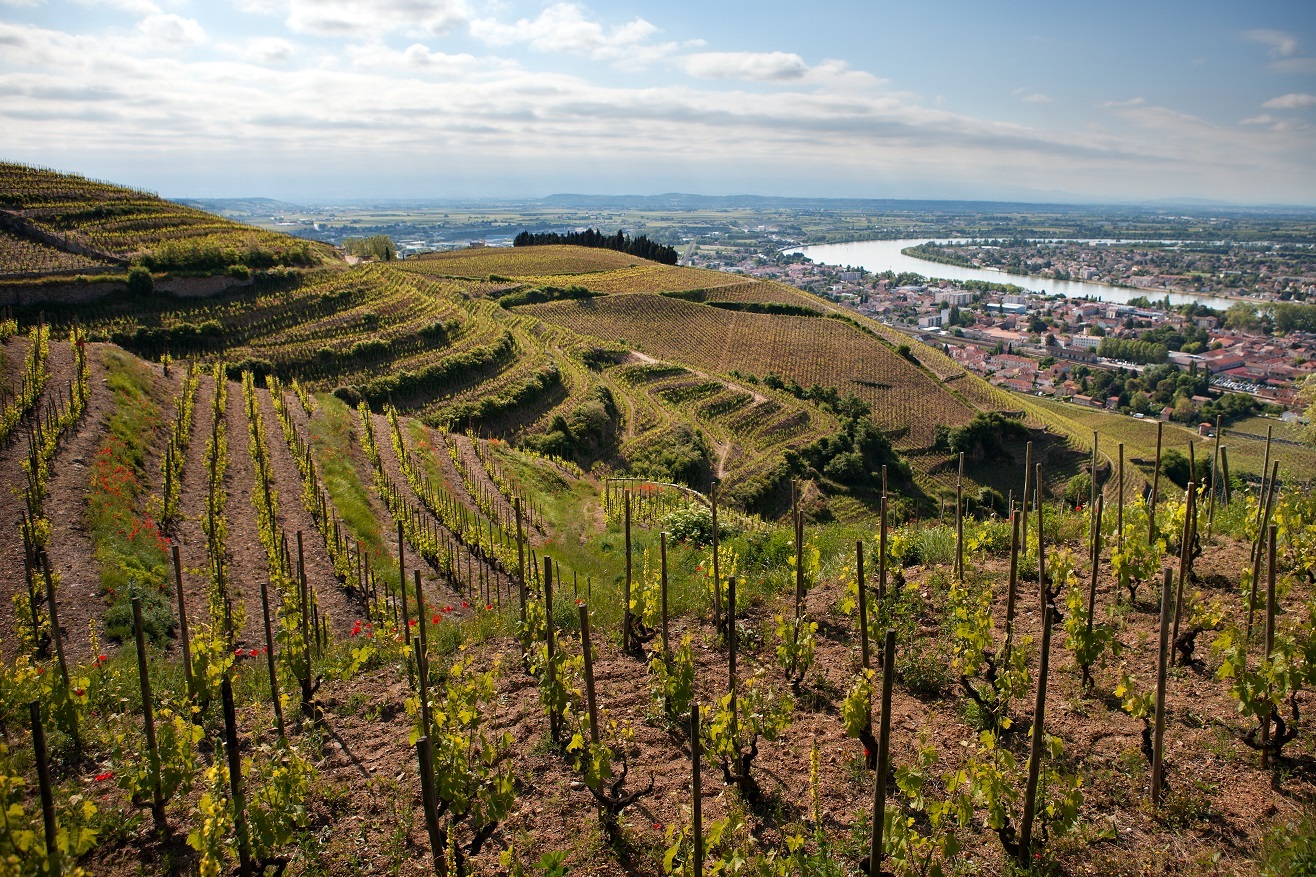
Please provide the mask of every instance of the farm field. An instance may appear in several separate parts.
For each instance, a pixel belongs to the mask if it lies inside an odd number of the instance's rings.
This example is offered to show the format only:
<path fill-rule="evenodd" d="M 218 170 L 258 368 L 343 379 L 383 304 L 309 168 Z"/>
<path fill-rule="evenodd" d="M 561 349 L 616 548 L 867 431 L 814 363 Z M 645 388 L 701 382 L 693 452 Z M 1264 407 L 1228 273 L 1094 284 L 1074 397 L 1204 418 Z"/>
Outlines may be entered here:
<path fill-rule="evenodd" d="M 131 296 L 20 308 L 0 323 L 0 488 L 0 632 L 0 874 L 135 875 L 714 875 L 856 877 L 871 849 L 877 791 L 883 874 L 1297 875 L 1315 836 L 1316 514 L 1308 449 L 1275 443 L 1282 475 L 1269 513 L 1248 473 L 1258 470 L 1255 422 L 1227 437 L 1236 482 L 1229 504 L 1161 478 L 1158 508 L 1147 510 L 1134 471 L 1122 507 L 1110 485 L 1097 509 L 1067 507 L 1059 497 L 1099 433 L 1104 464 L 1123 440 L 1131 469 L 1154 453 L 1155 425 L 1006 394 L 961 371 L 941 352 L 780 285 L 642 263 L 609 251 L 545 246 L 270 276 L 211 297 Z M 55 228 L 95 200 L 134 205 L 140 194 L 26 170 L 22 192 L 54 191 L 46 219 Z M 936 431 L 1005 412 L 1022 425 L 959 470 Z M 976 488 L 1023 498 L 1028 441 L 1043 485 L 1027 508 L 993 508 Z M 601 295 L 528 304 L 526 294 L 573 278 Z M 709 301 L 811 308 L 818 315 L 712 307 Z M 1186 448 L 1191 432 L 1171 427 L 1165 447 Z M 157 252 L 188 233 L 160 231 Z"/>
<path fill-rule="evenodd" d="M 1245 489 L 1221 510 L 1185 581 L 1182 636 L 1165 687 L 1161 803 L 1152 805 L 1148 745 L 1158 655 L 1160 566 L 1176 575 L 1184 497 L 1169 489 L 1157 517 L 1166 542 L 1143 550 L 1146 522 L 1134 502 L 1121 535 L 1104 516 L 1095 591 L 1089 592 L 1088 518 L 1045 500 L 1044 536 L 1059 618 L 1037 600 L 1035 543 L 1027 541 L 1012 602 L 1009 524 L 966 519 L 963 575 L 955 573 L 955 526 L 893 527 L 884 565 L 875 528 L 805 523 L 798 558 L 794 532 L 768 523 L 724 534 L 721 575 L 734 578 L 740 731 L 728 735 L 726 689 L 731 648 L 709 589 L 710 549 L 697 529 L 677 530 L 700 512 L 653 482 L 632 482 L 630 646 L 625 645 L 625 515 L 617 486 L 505 445 L 444 433 L 396 413 L 374 414 L 295 384 L 139 360 L 106 343 L 49 340 L 50 445 L 21 441 L 0 450 L 0 478 L 22 485 L 21 460 L 45 460 L 35 491 L 4 500 L 33 510 L 33 527 L 1 535 L 7 601 L 0 709 L 9 742 L 1 752 L 11 830 L 34 832 L 14 871 L 36 874 L 45 857 L 28 702 L 38 702 L 64 871 L 116 875 L 229 872 L 246 857 L 289 874 L 432 873 L 446 846 L 466 874 L 542 873 L 554 859 L 577 875 L 685 873 L 691 856 L 689 704 L 703 716 L 700 805 L 708 866 L 740 859 L 801 874 L 855 875 L 869 844 L 874 776 L 860 738 L 881 719 L 880 677 L 865 677 L 855 595 L 854 540 L 863 541 L 871 650 L 893 629 L 886 870 L 1005 871 L 1020 834 L 1042 641 L 1049 638 L 1040 788 L 1028 861 L 1033 873 L 1264 873 L 1262 861 L 1282 861 L 1313 791 L 1316 742 L 1299 716 L 1313 707 L 1307 674 L 1316 509 L 1299 489 L 1281 489 L 1274 641 L 1298 670 L 1275 690 L 1284 726 L 1269 769 L 1246 743 L 1256 701 L 1220 670 L 1263 661 L 1262 636 L 1240 648 L 1248 612 L 1238 589 L 1255 502 Z M 662 649 L 658 530 L 672 529 L 667 559 L 670 665 Z M 1013 602 L 1011 677 L 992 682 L 986 656 L 1002 649 Z M 143 698 L 130 604 L 140 604 L 149 695 Z M 412 740 L 424 731 L 436 780 L 430 799 Z M 1117 571 L 1137 561 L 1146 579 L 1133 597 Z M 599 744 L 590 743 L 589 690 L 600 708 Z M 184 671 L 179 606 L 188 618 L 190 679 Z M 143 703 L 151 707 L 160 769 L 145 734 Z M 588 613 L 591 664 L 583 664 L 583 613 Z M 25 355 L 17 336 L 5 342 L 7 362 Z M 990 827 L 1003 819 L 1016 831 L 1003 842 Z M 756 755 L 743 763 L 723 760 L 736 746 Z M 526 511 L 518 552 L 514 505 Z M 523 582 L 530 625 L 519 628 Z"/>

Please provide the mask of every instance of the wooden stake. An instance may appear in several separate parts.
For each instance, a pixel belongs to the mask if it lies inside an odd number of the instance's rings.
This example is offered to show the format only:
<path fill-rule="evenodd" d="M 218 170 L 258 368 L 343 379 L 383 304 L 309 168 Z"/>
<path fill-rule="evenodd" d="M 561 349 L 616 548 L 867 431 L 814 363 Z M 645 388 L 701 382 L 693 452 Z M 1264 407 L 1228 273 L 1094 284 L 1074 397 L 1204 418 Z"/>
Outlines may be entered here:
<path fill-rule="evenodd" d="M 1259 578 L 1260 574 L 1264 529 L 1259 529 L 1254 552 L 1252 580 L 1248 605 L 1248 620 L 1246 632 L 1246 638 L 1249 643 L 1253 624 Z M 1278 478 L 1279 461 L 1273 464 L 1270 486 L 1264 505 L 1264 512 L 1261 527 L 1268 527 L 1275 497 L 1275 488 Z"/>
<path fill-rule="evenodd" d="M 182 579 L 180 553 L 178 545 L 174 544 L 171 548 L 171 554 L 174 568 L 179 619 L 179 633 L 185 682 L 189 697 L 195 697 L 195 689 L 190 659 L 190 641 L 189 630 Z"/>
<path fill-rule="evenodd" d="M 1266 618 L 1264 632 L 1264 656 L 1268 659 L 1274 649 L 1275 620 L 1276 612 L 1276 559 L 1277 525 L 1271 524 L 1268 529 L 1268 562 Z M 1261 728 L 1261 768 L 1269 767 L 1269 753 L 1270 729 L 1274 708 L 1273 703 L 1263 718 Z"/>
<path fill-rule="evenodd" d="M 1157 421 L 1157 445 L 1151 497 L 1148 509 L 1149 524 L 1148 543 L 1152 544 L 1155 540 L 1156 530 L 1155 522 L 1161 464 L 1161 460 L 1163 429 L 1164 421 Z"/>
<path fill-rule="evenodd" d="M 962 494 L 964 465 L 964 453 L 960 451 L 958 474 L 956 489 L 956 527 L 955 572 L 956 577 L 962 582 L 964 578 L 963 555 L 963 498 Z"/>
<path fill-rule="evenodd" d="M 878 595 L 879 607 L 885 606 L 887 586 L 887 569 L 888 553 L 887 549 L 888 535 L 888 510 L 887 497 L 883 496 L 880 501 L 879 559 Z"/>
<path fill-rule="evenodd" d="M 269 603 L 267 583 L 263 577 L 260 582 L 264 632 L 266 648 L 267 667 L 271 691 L 271 698 L 278 733 L 281 740 L 286 740 L 286 736 L 277 676 L 275 660 L 274 641 Z"/>
<path fill-rule="evenodd" d="M 881 874 L 881 863 L 883 856 L 883 832 L 885 819 L 886 789 L 890 767 L 891 702 L 894 679 L 896 633 L 888 629 L 885 635 L 881 711 L 878 742 L 877 765 L 874 781 L 874 799 L 868 873 L 874 877 Z"/>
<path fill-rule="evenodd" d="M 589 608 L 584 605 L 578 605 L 578 611 L 580 620 L 584 666 L 584 678 L 586 690 L 590 737 L 592 743 L 597 744 L 599 740 L 598 717 L 595 692 L 589 618 Z"/>
<path fill-rule="evenodd" d="M 1031 837 L 1036 805 L 1037 790 L 1041 761 L 1044 751 L 1045 722 L 1044 724 L 1046 691 L 1049 666 L 1049 654 L 1052 635 L 1053 610 L 1044 598 L 1041 608 L 1043 623 L 1038 676 L 1027 783 L 1024 798 L 1022 822 L 1019 843 L 1019 860 L 1024 863 L 1030 862 Z M 1041 562 L 1039 549 L 1039 567 Z"/>
<path fill-rule="evenodd" d="M 702 830 L 701 752 L 699 704 L 696 702 L 691 704 L 691 711 L 689 732 L 691 748 L 692 774 L 692 800 L 693 870 L 696 877 L 703 877 L 704 848 Z"/>
<path fill-rule="evenodd" d="M 660 588 L 661 600 L 662 646 L 664 661 L 670 664 L 671 656 L 669 637 L 668 584 L 667 553 L 667 533 L 663 531 L 660 535 Z"/>
<path fill-rule="evenodd" d="M 551 559 L 545 556 L 543 567 L 543 595 L 546 619 L 545 637 L 547 658 L 546 667 L 550 690 L 553 684 L 554 670 L 554 624 L 552 602 L 553 581 L 552 576 L 553 569 Z M 550 710 L 550 732 L 551 738 L 555 744 L 559 744 L 561 740 L 560 715 L 554 710 Z"/>
<path fill-rule="evenodd" d="M 1101 527 L 1104 503 L 1104 494 L 1098 494 L 1093 519 L 1090 554 L 1091 568 L 1090 585 L 1087 604 L 1088 615 L 1086 625 L 1086 632 L 1090 641 L 1094 627 L 1096 590 L 1099 572 L 1102 535 Z M 1093 684 L 1089 666 L 1082 666 L 1082 672 L 1086 687 L 1089 691 Z"/>
<path fill-rule="evenodd" d="M 1222 429 L 1222 415 L 1217 415 L 1215 430 L 1213 457 L 1210 471 L 1211 491 L 1208 503 L 1208 542 L 1212 542 L 1214 513 L 1219 483 L 1218 471 L 1219 467 L 1220 444 Z"/>
<path fill-rule="evenodd" d="M 149 763 L 152 776 L 152 800 L 151 807 L 153 819 L 156 830 L 162 833 L 167 829 L 164 814 L 164 802 L 160 780 L 161 766 L 154 725 L 152 696 L 147 655 L 141 613 L 141 602 L 139 597 L 133 596 L 131 600 L 137 654 L 145 733 L 147 743 Z"/>
<path fill-rule="evenodd" d="M 427 832 L 430 841 L 434 875 L 443 875 L 445 867 L 444 858 L 446 843 L 446 837 L 439 827 L 431 746 L 428 736 L 421 736 L 415 744 L 419 765 L 421 783 L 422 801 Z"/>
<path fill-rule="evenodd" d="M 1124 495 L 1124 445 L 1121 441 L 1118 445 L 1118 495 L 1117 518 L 1117 543 L 1121 550 L 1123 546 L 1123 511 L 1125 502 Z"/>
<path fill-rule="evenodd" d="M 1033 444 L 1030 440 L 1026 445 L 1025 476 L 1023 495 L 1021 499 L 1021 513 L 1020 530 L 1026 543 L 1028 528 L 1028 510 L 1031 493 L 1033 469 L 1032 459 L 1033 451 Z"/>
<path fill-rule="evenodd" d="M 1254 557 L 1262 552 L 1264 527 L 1262 521 L 1263 510 L 1267 504 L 1267 487 L 1266 476 L 1270 468 L 1270 461 L 1273 426 L 1268 424 L 1264 461 L 1262 471 L 1262 480 L 1259 487 L 1257 512 L 1254 524 L 1258 535 L 1253 547 L 1253 553 Z"/>
<path fill-rule="evenodd" d="M 1170 567 L 1164 567 L 1159 630 L 1158 664 L 1153 725 L 1151 792 L 1153 806 L 1159 806 L 1164 783 L 1163 776 L 1163 752 L 1164 710 L 1167 670 L 1170 648 L 1169 640 L 1172 573 Z"/>
<path fill-rule="evenodd" d="M 717 491 L 718 483 L 715 479 L 710 486 L 710 495 L 712 526 L 712 555 L 713 577 L 713 597 L 715 618 L 723 618 L 721 600 L 721 589 L 719 547 L 719 532 L 717 508 Z M 794 482 L 792 482 L 792 495 L 794 495 Z"/>
<path fill-rule="evenodd" d="M 222 703 L 225 728 L 225 744 L 229 774 L 230 792 L 234 807 L 234 823 L 240 861 L 240 873 L 247 876 L 254 872 L 246 821 L 244 792 L 241 773 L 241 759 L 237 731 L 234 701 L 230 679 L 227 673 L 222 677 L 221 688 Z"/>
<path fill-rule="evenodd" d="M 632 585 L 632 552 L 631 529 L 631 495 L 627 493 L 624 504 L 624 533 L 625 573 L 623 603 L 622 648 L 623 652 L 627 653 L 631 652 L 631 633 L 632 621 L 630 608 Z"/>
<path fill-rule="evenodd" d="M 1011 553 L 1006 612 L 1005 655 L 1007 656 L 1004 663 L 1008 663 L 1008 656 L 1012 641 L 1014 618 L 1016 606 L 1016 602 L 1018 575 L 1018 561 L 1020 545 L 1020 537 L 1021 515 L 1012 512 L 1011 517 L 1012 534 L 1011 539 Z"/>
<path fill-rule="evenodd" d="M 43 821 L 48 868 L 50 875 L 60 875 L 61 869 L 53 794 L 44 734 L 40 712 L 40 701 L 36 700 L 29 703 L 32 739 L 42 805 Z"/>
<path fill-rule="evenodd" d="M 866 670 L 870 668 L 870 648 L 868 628 L 868 618 L 866 588 L 866 582 L 864 572 L 864 556 L 862 540 L 857 540 L 856 545 L 856 555 L 859 625 L 860 631 L 862 668 Z"/>
<path fill-rule="evenodd" d="M 1222 502 L 1225 507 L 1228 507 L 1230 500 L 1230 486 L 1229 469 L 1227 453 L 1227 445 L 1220 448 L 1221 457 L 1222 493 L 1221 491 Z"/>
<path fill-rule="evenodd" d="M 1191 559 L 1192 525 L 1195 515 L 1195 504 L 1196 492 L 1194 482 L 1190 481 L 1187 486 L 1185 500 L 1185 519 L 1181 535 L 1180 565 L 1178 571 L 1174 618 L 1172 628 L 1172 643 L 1177 643 L 1181 618 L 1181 612 L 1185 579 Z M 1172 654 L 1171 663 L 1175 660 Z"/>

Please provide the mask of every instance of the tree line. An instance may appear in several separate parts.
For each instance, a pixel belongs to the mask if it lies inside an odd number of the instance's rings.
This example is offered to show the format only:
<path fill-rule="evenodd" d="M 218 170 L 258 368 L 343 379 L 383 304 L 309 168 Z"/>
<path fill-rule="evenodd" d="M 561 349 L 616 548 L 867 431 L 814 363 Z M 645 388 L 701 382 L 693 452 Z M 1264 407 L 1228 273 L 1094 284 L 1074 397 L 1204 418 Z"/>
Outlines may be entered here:
<path fill-rule="evenodd" d="M 562 234 L 556 232 L 534 233 L 525 230 L 516 236 L 513 243 L 515 247 L 550 245 L 571 245 L 611 249 L 631 255 L 669 265 L 676 265 L 678 255 L 673 247 L 658 244 L 643 234 L 633 239 L 620 230 L 614 235 L 606 235 L 596 229 L 588 229 L 582 232 L 570 232 Z"/>

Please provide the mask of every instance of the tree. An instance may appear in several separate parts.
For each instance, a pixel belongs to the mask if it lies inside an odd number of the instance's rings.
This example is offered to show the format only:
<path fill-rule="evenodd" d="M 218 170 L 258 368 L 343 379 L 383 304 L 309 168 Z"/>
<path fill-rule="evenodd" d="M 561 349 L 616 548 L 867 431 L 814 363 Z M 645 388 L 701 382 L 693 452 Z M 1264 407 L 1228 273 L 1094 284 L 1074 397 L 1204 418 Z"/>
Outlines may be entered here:
<path fill-rule="evenodd" d="M 1261 326 L 1261 320 L 1254 306 L 1246 302 L 1239 301 L 1229 307 L 1225 314 L 1225 324 L 1227 328 L 1240 331 L 1253 332 Z"/>
<path fill-rule="evenodd" d="M 128 291 L 134 295 L 149 295 L 153 290 L 153 278 L 150 270 L 143 266 L 138 265 L 130 268 L 126 279 Z"/>
<path fill-rule="evenodd" d="M 1303 383 L 1300 392 L 1300 397 L 1307 405 L 1305 416 L 1309 423 L 1304 434 L 1305 440 L 1310 444 L 1316 445 L 1316 375 L 1309 375 Z"/>

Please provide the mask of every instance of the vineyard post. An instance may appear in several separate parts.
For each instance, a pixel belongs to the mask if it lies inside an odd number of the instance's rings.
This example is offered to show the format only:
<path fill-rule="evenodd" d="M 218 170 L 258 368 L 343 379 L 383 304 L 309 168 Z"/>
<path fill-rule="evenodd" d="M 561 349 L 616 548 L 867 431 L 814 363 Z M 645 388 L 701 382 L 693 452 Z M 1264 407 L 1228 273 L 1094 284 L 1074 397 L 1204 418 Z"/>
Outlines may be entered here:
<path fill-rule="evenodd" d="M 1124 497 L 1124 445 L 1121 441 L 1118 445 L 1118 495 L 1117 518 L 1117 541 L 1119 549 L 1123 549 L 1123 521 Z"/>
<path fill-rule="evenodd" d="M 543 568 L 543 595 L 545 614 L 545 639 L 547 660 L 545 666 L 550 692 L 554 684 L 554 623 L 552 603 L 552 563 L 550 558 L 545 557 Z M 555 745 L 561 743 L 561 731 L 558 714 L 555 707 L 550 706 L 550 736 Z"/>
<path fill-rule="evenodd" d="M 712 547 L 713 597 L 715 618 L 722 619 L 721 588 L 719 557 L 719 533 L 717 509 L 717 493 L 718 483 L 715 479 L 710 486 L 710 494 L 712 529 Z M 794 506 L 794 482 L 792 482 L 792 503 Z"/>
<path fill-rule="evenodd" d="M 693 861 L 695 877 L 703 877 L 704 848 L 702 831 L 701 768 L 700 711 L 698 702 L 691 704 L 691 711 L 689 733 L 691 744 L 692 778 L 692 811 Z"/>
<path fill-rule="evenodd" d="M 1271 524 L 1268 529 L 1268 565 L 1266 618 L 1265 622 L 1263 660 L 1268 660 L 1274 648 L 1276 605 L 1276 559 L 1277 525 Z M 1267 693 L 1268 709 L 1261 722 L 1261 765 L 1263 769 L 1269 767 L 1269 746 L 1271 721 L 1275 711 L 1273 704 L 1269 700 L 1271 683 L 1267 682 Z"/>
<path fill-rule="evenodd" d="M 881 696 L 881 713 L 878 742 L 877 765 L 874 782 L 874 798 L 870 844 L 868 873 L 874 877 L 881 875 L 881 863 L 883 856 L 883 837 L 886 803 L 886 788 L 890 765 L 891 706 L 894 679 L 896 634 L 893 629 L 888 629 L 885 635 L 882 691 Z"/>
<path fill-rule="evenodd" d="M 962 493 L 964 465 L 964 453 L 960 451 L 956 492 L 956 523 L 955 575 L 962 583 L 964 578 L 963 557 L 963 497 Z"/>
<path fill-rule="evenodd" d="M 1025 541 L 1027 537 L 1028 505 L 1030 494 L 1031 480 L 1033 469 L 1032 458 L 1033 444 L 1030 440 L 1026 445 L 1025 462 L 1025 477 L 1021 507 L 1021 532 Z"/>
<path fill-rule="evenodd" d="M 51 635 L 55 648 L 62 683 L 67 691 L 69 687 L 69 677 L 63 645 L 63 638 L 59 621 L 55 590 L 49 557 L 43 549 L 41 553 L 41 560 L 46 588 Z"/>
<path fill-rule="evenodd" d="M 1158 664 L 1153 725 L 1151 793 L 1153 807 L 1159 806 L 1163 785 L 1163 753 L 1164 709 L 1169 649 L 1170 606 L 1172 599 L 1172 571 L 1168 566 L 1163 568 L 1163 580 L 1160 615 Z"/>
<path fill-rule="evenodd" d="M 1181 536 L 1181 548 L 1175 600 L 1175 610 L 1171 635 L 1172 643 L 1177 643 L 1181 618 L 1181 609 L 1183 598 L 1184 585 L 1188 567 L 1191 561 L 1192 522 L 1195 516 L 1195 483 L 1190 480 L 1186 488 L 1185 503 L 1185 518 Z"/>
<path fill-rule="evenodd" d="M 1157 421 L 1157 444 L 1152 489 L 1148 511 L 1149 522 L 1148 541 L 1149 545 L 1155 541 L 1156 529 L 1155 522 L 1161 464 L 1162 442 L 1164 421 Z"/>
<path fill-rule="evenodd" d="M 1221 496 L 1222 504 L 1227 507 L 1230 500 L 1230 490 L 1229 469 L 1227 451 L 1227 446 L 1222 446 L 1220 450 L 1221 456 L 1221 463 L 1222 487 Z"/>
<path fill-rule="evenodd" d="M 302 713 L 307 716 L 311 715 L 311 700 L 312 696 L 311 681 L 311 666 L 308 617 L 308 590 L 304 554 L 303 532 L 299 529 L 296 534 L 300 613 L 304 668 L 304 675 L 300 681 L 302 692 Z"/>
<path fill-rule="evenodd" d="M 1104 505 L 1104 494 L 1099 494 L 1097 498 L 1095 509 L 1093 513 L 1093 525 L 1091 535 L 1091 575 L 1087 606 L 1086 634 L 1090 642 L 1094 626 L 1096 593 L 1099 571 L 1102 536 L 1101 528 Z M 1086 689 L 1090 691 L 1093 684 L 1089 666 L 1081 667 Z"/>
<path fill-rule="evenodd" d="M 1259 528 L 1254 553 L 1252 579 L 1248 607 L 1248 620 L 1246 632 L 1246 638 L 1249 642 L 1253 624 L 1263 547 L 1264 529 Z M 1269 525 L 1278 473 L 1279 465 L 1277 460 L 1273 465 L 1269 491 L 1265 499 L 1265 505 L 1264 515 L 1261 521 L 1261 528 Z"/>
<path fill-rule="evenodd" d="M 57 875 L 61 873 L 53 796 L 43 727 L 41 721 L 40 700 L 34 700 L 29 705 L 31 720 L 32 740 L 42 807 L 47 859 L 50 874 Z"/>
<path fill-rule="evenodd" d="M 801 615 L 805 589 L 804 574 L 804 555 L 803 551 L 804 531 L 802 516 L 797 510 L 794 517 L 796 559 L 795 578 L 794 616 L 796 631 L 793 638 L 797 637 L 799 621 Z"/>
<path fill-rule="evenodd" d="M 229 672 L 225 672 L 220 683 L 225 730 L 225 745 L 229 774 L 230 792 L 234 808 L 234 824 L 240 863 L 240 874 L 248 875 L 254 872 L 247 829 L 244 793 L 241 772 L 241 760 L 232 687 Z"/>
<path fill-rule="evenodd" d="M 428 683 L 428 656 L 426 622 L 426 612 L 422 587 L 420 570 L 413 570 L 414 584 L 416 594 L 418 635 L 419 645 L 417 651 L 417 668 L 419 683 L 419 690 L 425 734 L 429 734 L 427 693 Z"/>
<path fill-rule="evenodd" d="M 588 607 L 582 604 L 578 608 L 581 630 L 584 669 L 590 737 L 592 743 L 597 744 L 599 740 L 597 707 L 595 693 L 593 666 L 593 659 L 591 645 Z"/>
<path fill-rule="evenodd" d="M 886 498 L 888 491 L 887 464 L 883 464 L 881 469 L 882 479 L 882 496 Z"/>
<path fill-rule="evenodd" d="M 738 783 L 743 783 L 743 778 L 740 774 L 742 764 L 740 743 L 738 733 L 738 714 L 736 666 L 735 584 L 735 576 L 730 576 L 728 580 L 727 606 L 728 677 L 729 701 L 731 710 L 730 725 L 735 771 L 734 776 Z"/>
<path fill-rule="evenodd" d="M 1095 544 L 1093 532 L 1098 523 L 1094 517 L 1097 501 L 1097 478 L 1099 439 L 1098 431 L 1093 430 L 1093 438 L 1092 457 L 1090 467 L 1090 499 L 1088 508 L 1090 531 L 1089 546 L 1091 550 Z"/>
<path fill-rule="evenodd" d="M 402 520 L 397 520 L 398 555 L 399 579 L 399 590 L 401 597 L 402 625 L 404 631 L 408 624 L 409 618 L 407 601 L 404 550 L 405 545 Z"/>
<path fill-rule="evenodd" d="M 879 559 L 878 599 L 880 607 L 885 605 L 887 577 L 887 551 L 888 529 L 888 509 L 887 498 L 884 494 L 880 501 Z"/>
<path fill-rule="evenodd" d="M 171 553 L 175 578 L 179 620 L 179 633 L 184 675 L 186 687 L 189 697 L 195 696 L 195 691 L 190 658 L 190 640 L 182 578 L 180 551 L 177 544 L 172 544 Z"/>
<path fill-rule="evenodd" d="M 1262 520 L 1262 514 L 1267 502 L 1267 487 L 1266 476 L 1270 468 L 1271 447 L 1273 426 L 1268 424 L 1264 461 L 1261 475 L 1262 479 L 1258 492 L 1258 507 L 1254 526 L 1258 535 L 1253 547 L 1253 556 L 1259 555 L 1262 550 L 1263 527 Z"/>
<path fill-rule="evenodd" d="M 286 737 L 275 663 L 274 640 L 273 636 L 268 595 L 267 581 L 263 577 L 260 582 L 264 632 L 266 648 L 267 666 L 270 681 L 272 705 L 276 721 L 277 730 L 281 741 L 285 741 Z"/>
<path fill-rule="evenodd" d="M 1045 571 L 1044 542 L 1044 531 L 1043 508 L 1041 500 L 1042 496 L 1040 488 L 1041 476 L 1041 464 L 1035 464 L 1035 475 L 1038 488 L 1035 504 L 1037 519 L 1038 559 L 1039 575 L 1039 591 L 1043 603 L 1044 609 L 1048 609 L 1050 603 Z"/>
<path fill-rule="evenodd" d="M 631 498 L 628 492 L 625 498 L 623 511 L 624 517 L 624 535 L 625 573 L 623 602 L 622 653 L 629 653 L 631 642 L 631 614 L 630 609 L 632 582 Z"/>
<path fill-rule="evenodd" d="M 28 586 L 29 608 L 32 625 L 33 647 L 37 649 L 40 639 L 40 632 L 38 612 L 38 599 L 36 590 L 33 552 L 30 534 L 31 530 L 27 522 L 27 518 L 25 513 L 20 525 L 22 531 L 24 544 L 24 564 L 25 580 Z"/>
<path fill-rule="evenodd" d="M 1212 542 L 1213 532 L 1214 511 L 1216 503 L 1216 497 L 1219 487 L 1219 480 L 1218 476 L 1221 436 L 1223 415 L 1217 415 L 1215 430 L 1213 457 L 1210 471 L 1211 487 L 1211 492 L 1208 504 L 1208 542 Z"/>
<path fill-rule="evenodd" d="M 428 735 L 422 735 L 416 742 L 415 746 L 418 758 L 421 783 L 422 798 L 426 827 L 430 842 L 434 873 L 443 876 L 445 867 L 443 856 L 446 845 L 445 837 L 439 825 L 436 807 L 435 784 L 432 757 L 432 749 Z"/>
<path fill-rule="evenodd" d="M 856 540 L 856 558 L 859 624 L 860 632 L 862 669 L 867 670 L 870 666 L 870 647 L 868 629 L 867 597 L 865 593 L 866 587 L 864 572 L 864 556 L 862 540 Z"/>
<path fill-rule="evenodd" d="M 1012 641 L 1017 589 L 1018 573 L 1018 562 L 1020 543 L 1020 515 L 1012 511 L 1011 518 L 1012 533 L 1011 538 L 1011 544 L 1010 567 L 1006 609 L 1005 656 L 1005 663 L 1008 664 L 1008 656 Z"/>
<path fill-rule="evenodd" d="M 160 779 L 161 766 L 155 731 L 153 712 L 153 702 L 144 634 L 142 622 L 140 597 L 133 596 L 131 601 L 139 674 L 144 724 L 152 782 L 152 802 L 151 806 L 154 825 L 157 831 L 164 832 L 166 828 L 164 813 L 164 803 Z"/>
<path fill-rule="evenodd" d="M 1047 680 L 1049 668 L 1049 655 L 1053 623 L 1053 610 L 1044 596 L 1041 608 L 1043 620 L 1038 676 L 1027 783 L 1025 790 L 1021 830 L 1018 848 L 1019 861 L 1026 864 L 1030 861 L 1029 855 L 1041 759 L 1043 755 L 1045 730 L 1044 717 Z M 1039 546 L 1039 569 L 1043 563 Z M 1039 525 L 1041 520 L 1039 505 Z"/>
<path fill-rule="evenodd" d="M 660 590 L 661 602 L 662 646 L 664 662 L 670 666 L 671 655 L 669 639 L 668 580 L 667 557 L 667 533 L 663 531 L 660 535 Z M 573 588 L 574 586 L 574 571 L 573 573 Z"/>

